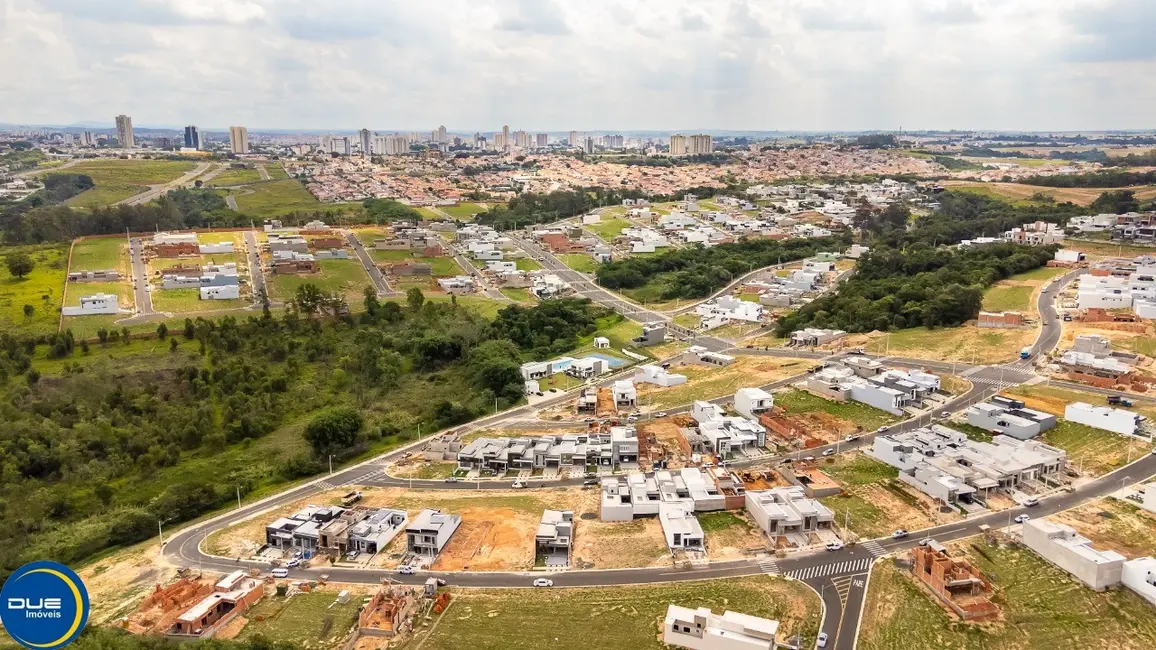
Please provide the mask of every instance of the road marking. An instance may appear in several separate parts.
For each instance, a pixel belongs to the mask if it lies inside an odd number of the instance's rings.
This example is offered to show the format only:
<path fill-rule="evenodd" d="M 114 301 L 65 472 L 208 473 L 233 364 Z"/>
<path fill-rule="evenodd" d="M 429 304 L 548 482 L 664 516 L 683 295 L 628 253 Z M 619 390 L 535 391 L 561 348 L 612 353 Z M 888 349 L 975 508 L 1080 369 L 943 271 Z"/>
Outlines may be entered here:
<path fill-rule="evenodd" d="M 841 577 L 833 578 L 830 579 L 835 588 L 840 600 L 841 607 L 845 608 L 851 588 L 853 580 L 852 576 L 845 576 Z"/>
<path fill-rule="evenodd" d="M 867 570 L 874 558 L 870 557 L 823 565 L 814 566 L 786 572 L 786 576 L 802 580 L 848 573 L 857 573 Z"/>
<path fill-rule="evenodd" d="M 870 540 L 859 545 L 874 556 L 884 555 L 886 551 L 880 543 L 874 540 Z"/>
<path fill-rule="evenodd" d="M 774 558 L 770 557 L 766 557 L 758 560 L 757 563 L 763 573 L 776 575 L 780 574 L 780 570 Z"/>

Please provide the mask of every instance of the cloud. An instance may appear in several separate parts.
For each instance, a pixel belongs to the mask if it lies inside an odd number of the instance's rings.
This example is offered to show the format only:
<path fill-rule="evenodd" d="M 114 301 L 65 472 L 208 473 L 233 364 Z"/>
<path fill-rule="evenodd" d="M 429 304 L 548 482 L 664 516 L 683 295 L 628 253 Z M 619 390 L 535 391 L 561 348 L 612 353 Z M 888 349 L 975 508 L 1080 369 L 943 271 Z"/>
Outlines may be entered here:
<path fill-rule="evenodd" d="M 1149 0 L 1110 0 L 1088 9 L 1071 9 L 1064 14 L 1066 19 L 1078 36 L 1071 45 L 1069 56 L 1073 61 L 1112 62 L 1148 60 L 1156 60 L 1156 38 L 1153 34 L 1153 27 L 1156 23 L 1156 3 Z"/>
<path fill-rule="evenodd" d="M 913 5 L 916 18 L 921 22 L 938 25 L 965 25 L 980 22 L 982 18 L 971 0 L 941 0 L 937 2 L 933 0 L 920 0 Z"/>
<path fill-rule="evenodd" d="M 264 6 L 252 0 L 86 0 L 79 2 L 68 0 L 39 0 L 38 4 L 48 10 L 63 13 L 69 16 L 104 23 L 127 23 L 147 25 L 219 24 L 239 25 L 262 20 L 266 14 Z"/>
<path fill-rule="evenodd" d="M 801 13 L 801 25 L 805 30 L 850 32 L 869 31 L 880 31 L 885 26 L 878 16 L 879 12 L 872 12 L 868 9 L 862 11 L 858 10 L 866 3 L 858 2 L 836 2 L 824 5 L 814 4 L 806 5 L 806 9 Z"/>
<path fill-rule="evenodd" d="M 562 35 L 571 33 L 562 10 L 555 0 L 519 0 L 515 11 L 506 15 L 500 19 L 497 26 L 499 30 L 544 35 Z"/>
<path fill-rule="evenodd" d="M 700 31 L 708 31 L 710 26 L 705 17 L 701 13 L 688 11 L 684 11 L 679 18 L 679 25 L 685 31 L 689 31 L 693 32 Z"/>

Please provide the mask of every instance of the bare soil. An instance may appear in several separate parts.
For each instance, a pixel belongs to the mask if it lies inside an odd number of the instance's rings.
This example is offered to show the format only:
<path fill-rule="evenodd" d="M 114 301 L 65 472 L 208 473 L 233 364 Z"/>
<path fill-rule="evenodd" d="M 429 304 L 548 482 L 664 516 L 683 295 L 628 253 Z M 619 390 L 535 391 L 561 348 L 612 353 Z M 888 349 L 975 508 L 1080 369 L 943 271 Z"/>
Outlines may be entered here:
<path fill-rule="evenodd" d="M 137 607 L 141 598 L 153 590 L 156 584 L 170 581 L 176 578 L 175 569 L 159 560 L 159 547 L 154 543 L 145 546 L 138 546 L 82 568 L 78 572 L 88 591 L 91 604 L 90 621 L 102 624 L 127 615 Z"/>
<path fill-rule="evenodd" d="M 1156 516 L 1129 503 L 1110 498 L 1086 504 L 1075 509 L 1055 515 L 1051 518 L 1073 527 L 1077 532 L 1091 540 L 1096 548 L 1116 551 L 1129 558 L 1156 554 Z"/>

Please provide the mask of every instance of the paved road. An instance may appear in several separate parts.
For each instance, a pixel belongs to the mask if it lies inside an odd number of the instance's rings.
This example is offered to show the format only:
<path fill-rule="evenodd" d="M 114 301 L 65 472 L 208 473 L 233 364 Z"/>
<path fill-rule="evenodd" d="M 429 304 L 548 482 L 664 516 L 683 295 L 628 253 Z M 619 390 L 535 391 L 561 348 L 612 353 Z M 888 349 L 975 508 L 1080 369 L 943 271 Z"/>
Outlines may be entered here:
<path fill-rule="evenodd" d="M 390 297 L 400 295 L 400 293 L 391 289 L 380 270 L 376 266 L 359 239 L 353 231 L 344 231 L 347 240 L 367 272 L 377 291 L 379 297 Z"/>
<path fill-rule="evenodd" d="M 134 295 L 136 307 L 134 316 L 141 317 L 146 317 L 153 314 L 151 299 L 151 294 L 148 289 L 147 265 L 145 261 L 143 239 L 135 238 L 129 240 L 132 278 L 131 280 L 134 287 Z"/>
<path fill-rule="evenodd" d="M 510 298 L 504 294 L 499 289 L 488 284 L 486 276 L 481 271 L 465 253 L 455 244 L 446 244 L 451 252 L 454 259 L 466 273 L 470 274 L 478 282 L 483 294 L 488 298 L 504 302 L 511 302 Z"/>
<path fill-rule="evenodd" d="M 192 170 L 183 174 L 180 178 L 163 184 L 151 186 L 149 190 L 118 202 L 113 205 L 136 205 L 146 203 L 155 199 L 166 193 L 170 190 L 179 188 L 191 183 L 201 174 L 208 170 L 212 163 L 200 163 Z"/>
<path fill-rule="evenodd" d="M 261 165 L 257 165 L 257 170 L 259 173 L 261 181 L 270 181 L 270 176 L 265 166 Z"/>
<path fill-rule="evenodd" d="M 260 251 L 255 233 L 251 230 L 247 230 L 244 235 L 245 245 L 251 277 L 253 297 L 255 304 L 259 304 L 263 293 L 267 298 L 267 293 L 265 277 L 259 253 Z"/>
<path fill-rule="evenodd" d="M 1055 307 L 1055 301 L 1064 288 L 1085 271 L 1084 269 L 1075 269 L 1055 280 L 1040 293 L 1037 303 L 1037 308 L 1042 324 L 1041 332 L 1032 350 L 1032 358 L 1035 359 L 1053 351 L 1059 343 L 1062 333 L 1062 322 Z"/>
<path fill-rule="evenodd" d="M 235 196 L 230 193 L 225 196 L 226 203 L 229 209 L 235 211 L 239 211 Z"/>

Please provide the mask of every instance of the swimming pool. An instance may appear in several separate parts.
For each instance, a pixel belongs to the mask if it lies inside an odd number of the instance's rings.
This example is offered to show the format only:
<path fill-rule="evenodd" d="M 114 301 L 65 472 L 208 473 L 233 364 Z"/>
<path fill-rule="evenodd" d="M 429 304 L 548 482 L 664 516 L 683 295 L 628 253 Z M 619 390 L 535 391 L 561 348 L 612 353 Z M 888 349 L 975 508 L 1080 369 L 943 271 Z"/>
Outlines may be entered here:
<path fill-rule="evenodd" d="M 587 356 L 601 359 L 607 362 L 611 368 L 617 368 L 626 364 L 626 361 L 612 356 L 601 353 L 592 353 L 587 355 Z"/>

